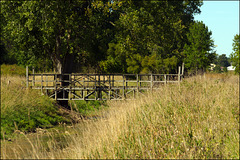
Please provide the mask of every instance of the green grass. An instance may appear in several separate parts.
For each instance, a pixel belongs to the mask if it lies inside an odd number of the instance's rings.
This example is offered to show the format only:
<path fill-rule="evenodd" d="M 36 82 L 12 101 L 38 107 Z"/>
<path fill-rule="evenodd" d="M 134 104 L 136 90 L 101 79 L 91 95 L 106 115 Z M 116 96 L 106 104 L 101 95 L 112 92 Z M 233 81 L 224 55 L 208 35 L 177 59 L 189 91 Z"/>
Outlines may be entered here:
<path fill-rule="evenodd" d="M 107 109 L 108 107 L 106 102 L 104 101 L 83 101 L 79 100 L 81 101 L 70 101 L 69 103 L 73 110 L 79 113 L 83 116 L 93 116 L 99 114 L 100 111 L 104 109 Z"/>
<path fill-rule="evenodd" d="M 2 64 L 1 67 L 1 75 L 16 75 L 25 76 L 26 74 L 26 68 L 22 67 L 24 66 L 19 66 L 15 64 L 11 65 Z"/>
<path fill-rule="evenodd" d="M 43 128 L 47 128 L 52 127 L 57 124 L 61 122 L 68 122 L 68 120 L 61 116 L 58 106 L 50 99 L 46 96 L 42 96 L 39 91 L 35 90 L 27 89 L 24 82 L 25 78 L 15 75 L 16 76 L 1 76 L 1 140 L 3 137 L 7 138 L 13 136 L 14 131 L 19 130 L 25 132 L 33 132 L 37 127 Z"/>
<path fill-rule="evenodd" d="M 18 130 L 26 133 L 31 132 L 35 132 L 37 128 L 50 128 L 63 123 L 71 124 L 74 120 L 73 113 L 66 110 L 57 105 L 55 101 L 48 97 L 41 94 L 39 90 L 33 90 L 29 88 L 27 89 L 24 74 L 25 76 L 25 69 L 16 65 L 6 65 L 2 64 L 1 67 L 2 76 L 1 74 L 1 139 L 13 138 L 15 136 L 14 132 Z M 72 110 L 83 116 L 87 116 L 93 114 L 97 114 L 97 111 L 101 110 L 102 106 L 105 102 L 90 102 L 80 101 L 76 102 L 71 102 Z"/>

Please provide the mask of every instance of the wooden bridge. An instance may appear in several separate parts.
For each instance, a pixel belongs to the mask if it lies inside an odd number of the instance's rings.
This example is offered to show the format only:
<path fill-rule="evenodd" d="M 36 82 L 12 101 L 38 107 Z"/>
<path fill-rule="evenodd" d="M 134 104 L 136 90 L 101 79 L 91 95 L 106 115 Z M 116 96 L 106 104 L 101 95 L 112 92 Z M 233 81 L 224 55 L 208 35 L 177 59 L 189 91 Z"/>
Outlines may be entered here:
<path fill-rule="evenodd" d="M 183 72 L 183 67 L 181 74 L 181 69 L 179 66 L 179 74 L 82 74 L 78 73 L 64 74 L 35 74 L 33 70 L 33 74 L 28 74 L 28 67 L 26 70 L 26 75 L 27 87 L 34 89 L 39 89 L 43 93 L 56 100 L 115 100 L 132 99 L 137 95 L 147 91 L 152 91 L 159 88 L 162 85 L 170 83 L 178 83 L 182 80 Z"/>

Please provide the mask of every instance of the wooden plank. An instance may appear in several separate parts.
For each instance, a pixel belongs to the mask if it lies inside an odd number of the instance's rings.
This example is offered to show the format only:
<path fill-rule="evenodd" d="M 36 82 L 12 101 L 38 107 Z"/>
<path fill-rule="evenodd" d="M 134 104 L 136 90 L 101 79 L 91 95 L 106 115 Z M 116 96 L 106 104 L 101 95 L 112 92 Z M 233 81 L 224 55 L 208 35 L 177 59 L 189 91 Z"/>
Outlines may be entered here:
<path fill-rule="evenodd" d="M 181 67 L 179 65 L 178 76 L 178 81 L 180 84 L 180 77 L 181 71 Z"/>

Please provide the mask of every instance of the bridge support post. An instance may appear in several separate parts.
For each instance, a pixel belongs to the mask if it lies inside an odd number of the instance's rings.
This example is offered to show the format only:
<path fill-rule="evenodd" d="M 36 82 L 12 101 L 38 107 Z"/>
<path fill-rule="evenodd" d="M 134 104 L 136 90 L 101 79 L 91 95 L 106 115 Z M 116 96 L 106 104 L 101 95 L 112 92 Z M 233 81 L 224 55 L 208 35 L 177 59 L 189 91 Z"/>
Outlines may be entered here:
<path fill-rule="evenodd" d="M 123 74 L 122 78 L 123 76 L 123 89 L 122 98 L 124 101 L 125 97 L 125 82 L 124 78 L 125 78 Z"/>
<path fill-rule="evenodd" d="M 165 86 L 167 82 L 167 77 L 165 73 L 164 75 L 164 82 Z"/>
<path fill-rule="evenodd" d="M 28 88 L 29 79 L 28 70 L 28 66 L 26 66 L 26 87 Z"/>
<path fill-rule="evenodd" d="M 180 85 L 180 79 L 181 71 L 181 67 L 179 65 L 178 76 L 178 82 Z"/>
<path fill-rule="evenodd" d="M 153 75 L 151 73 L 151 84 L 150 82 L 151 86 L 151 93 L 153 90 Z"/>
<path fill-rule="evenodd" d="M 137 83 L 137 97 L 139 93 L 139 75 L 137 73 L 136 77 Z"/>

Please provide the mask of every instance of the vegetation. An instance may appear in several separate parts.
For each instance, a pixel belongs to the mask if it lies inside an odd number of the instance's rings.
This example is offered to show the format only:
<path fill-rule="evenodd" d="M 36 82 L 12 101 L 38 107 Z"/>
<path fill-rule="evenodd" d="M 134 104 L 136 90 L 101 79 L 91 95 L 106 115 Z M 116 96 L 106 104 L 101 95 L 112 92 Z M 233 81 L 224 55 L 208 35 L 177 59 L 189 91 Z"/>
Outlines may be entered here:
<path fill-rule="evenodd" d="M 221 74 L 206 74 L 203 76 L 199 76 L 186 79 L 179 85 L 169 85 L 161 87 L 158 91 L 146 94 L 132 101 L 113 101 L 109 102 L 109 110 L 101 113 L 101 118 L 93 120 L 85 120 L 78 124 L 72 129 L 57 130 L 53 133 L 48 131 L 44 134 L 40 133 L 36 135 L 34 139 L 27 135 L 24 136 L 28 145 L 21 145 L 22 141 L 18 141 L 10 143 L 5 142 L 2 144 L 3 148 L 1 153 L 3 158 L 59 158 L 68 158 L 72 159 L 77 158 L 103 158 L 101 159 L 109 158 L 113 159 L 128 158 L 132 159 L 141 158 L 152 159 L 161 158 L 178 158 L 183 159 L 190 158 L 199 159 L 212 158 L 237 159 L 239 156 L 239 99 L 237 98 L 239 94 L 239 77 L 235 75 Z M 46 144 L 46 136 L 49 137 Z M 61 133 L 65 133 L 64 137 Z"/>
<path fill-rule="evenodd" d="M 57 107 L 52 100 L 45 96 L 40 96 L 39 91 L 33 90 L 27 90 L 25 86 L 25 78 L 17 76 L 3 76 L 2 74 L 1 81 L 1 140 L 4 134 L 4 138 L 12 137 L 12 135 L 15 130 L 19 130 L 24 132 L 35 131 L 35 129 L 39 127 L 44 128 L 48 128 L 58 124 L 60 122 L 67 122 L 67 120 L 59 114 Z"/>
<path fill-rule="evenodd" d="M 53 1 L 49 2 L 27 1 L 1 1 L 1 11 L 0 15 L 2 32 L 1 37 L 1 48 L 4 59 L 3 63 L 11 63 L 15 58 L 15 62 L 21 65 L 33 67 L 37 70 L 50 70 L 55 69 L 56 72 L 62 72 L 66 73 L 91 71 L 95 72 L 140 73 L 172 73 L 177 72 L 177 66 L 185 62 L 187 70 L 206 69 L 214 56 L 213 45 L 210 32 L 203 22 L 194 22 L 193 14 L 199 14 L 202 1 L 187 1 L 183 0 L 179 1 L 130 1 L 126 0 L 82 1 L 76 1 Z M 199 43 L 192 43 L 195 39 Z M 200 61 L 195 63 L 196 59 Z"/>
<path fill-rule="evenodd" d="M 198 70 L 206 70 L 214 60 L 218 63 L 216 68 L 220 73 L 222 65 L 227 66 L 227 60 L 225 55 L 217 56 L 214 50 L 214 43 L 211 37 L 212 33 L 203 22 L 194 21 L 193 14 L 199 14 L 203 1 L 199 0 L 193 1 L 186 0 L 172 1 L 154 1 L 104 0 L 100 1 L 90 0 L 70 0 L 66 1 L 57 0 L 53 1 L 1 1 L 0 21 L 1 33 L 0 43 L 1 59 L 1 140 L 3 144 L 1 148 L 1 158 L 44 159 L 71 158 L 110 159 L 163 158 L 230 158 L 234 159 L 239 158 L 239 99 L 235 98 L 239 96 L 239 77 L 231 74 L 206 74 L 184 80 L 181 84 L 161 86 L 157 92 L 147 93 L 132 101 L 110 102 L 61 101 L 57 103 L 37 90 L 26 88 L 25 79 L 25 66 L 34 67 L 36 72 L 48 71 L 62 73 L 82 72 L 113 73 L 177 73 L 177 67 L 185 63 L 185 72 L 194 72 Z M 235 35 L 233 42 L 233 52 L 231 56 L 232 65 L 236 67 L 236 72 L 239 72 L 239 35 Z M 68 86 L 70 82 L 62 82 L 62 87 Z"/>
<path fill-rule="evenodd" d="M 2 64 L 1 67 L 1 75 L 4 76 L 11 76 L 13 75 L 26 76 L 26 69 L 24 67 L 20 66 L 19 66 L 16 64 L 10 65 Z"/>
<path fill-rule="evenodd" d="M 231 57 L 232 65 L 237 68 L 235 70 L 236 73 L 240 73 L 240 67 L 239 69 L 240 60 L 239 62 L 240 55 L 239 57 L 240 52 L 239 54 L 240 50 L 239 52 L 240 44 L 240 38 L 239 34 L 237 34 L 234 36 L 233 43 L 233 54 L 232 52 Z"/>
<path fill-rule="evenodd" d="M 203 69 L 207 67 L 215 58 L 216 54 L 211 52 L 213 50 L 214 46 L 213 40 L 211 38 L 212 32 L 210 31 L 208 31 L 208 27 L 202 22 L 199 22 L 197 21 L 190 26 L 190 31 L 191 32 L 187 33 L 188 42 L 191 44 L 187 45 L 187 44 L 183 47 L 185 48 L 184 53 L 186 58 L 185 59 L 186 69 L 194 70 Z"/>
<path fill-rule="evenodd" d="M 217 65 L 213 68 L 213 72 L 217 73 L 228 72 L 227 67 L 231 65 L 230 62 L 231 62 L 230 58 L 226 57 L 226 54 L 221 54 L 223 55 L 216 55 L 215 60 L 214 58 L 213 64 Z"/>
<path fill-rule="evenodd" d="M 35 90 L 27 89 L 25 84 L 26 78 L 20 75 L 25 75 L 25 68 L 14 65 L 1 65 L 1 129 L 1 139 L 6 138 L 12 138 L 16 135 L 12 134 L 16 131 L 19 131 L 27 133 L 30 132 L 35 132 L 37 128 L 49 128 L 57 125 L 63 123 L 70 124 L 76 122 L 76 119 L 73 114 L 78 114 L 78 119 L 81 116 L 89 116 L 94 115 L 95 110 L 99 110 L 103 107 L 99 107 L 105 103 L 97 102 L 87 102 L 83 101 L 77 102 L 71 102 L 72 106 L 72 112 L 67 111 L 56 103 L 55 101 L 46 96 L 40 94 L 39 90 Z"/>

